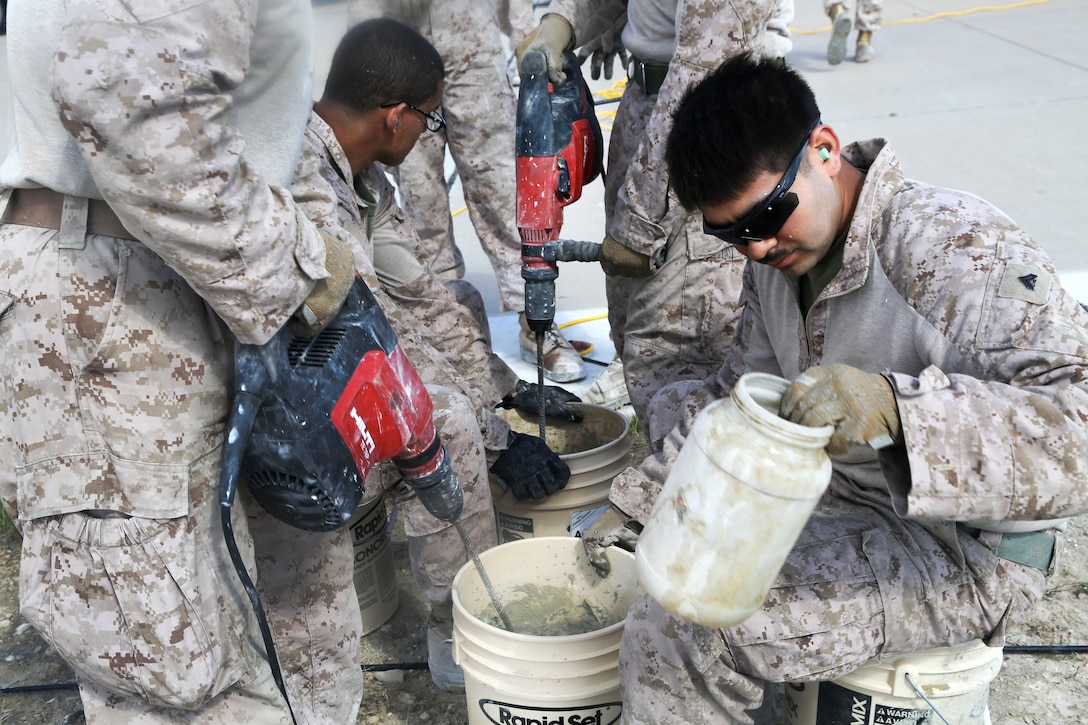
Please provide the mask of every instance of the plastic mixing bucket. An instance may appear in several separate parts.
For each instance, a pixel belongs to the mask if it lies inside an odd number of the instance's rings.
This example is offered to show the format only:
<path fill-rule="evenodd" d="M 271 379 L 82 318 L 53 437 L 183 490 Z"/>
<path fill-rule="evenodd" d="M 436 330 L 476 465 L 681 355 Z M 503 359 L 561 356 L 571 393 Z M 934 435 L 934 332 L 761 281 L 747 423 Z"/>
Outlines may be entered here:
<path fill-rule="evenodd" d="M 383 495 L 358 507 L 348 525 L 353 545 L 354 562 L 353 567 L 353 579 L 362 617 L 362 634 L 370 633 L 390 619 L 399 605 L 399 593 L 390 537 L 387 531 L 388 519 Z"/>
<path fill-rule="evenodd" d="M 786 688 L 787 697 L 793 701 L 788 708 L 790 725 L 813 725 L 942 724 L 945 720 L 952 725 L 990 725 L 988 706 L 989 686 L 1002 666 L 1002 648 L 987 647 L 979 639 L 958 646 L 919 651 L 888 662 L 872 662 L 847 675 L 830 682 L 789 684 Z M 918 695 L 916 686 L 930 702 Z"/>
<path fill-rule="evenodd" d="M 564 536 L 527 539 L 499 545 L 480 554 L 481 562 L 516 630 L 536 603 L 549 597 L 544 593 L 554 589 L 569 593 L 570 609 L 593 609 L 603 627 L 574 634 L 527 634 L 504 630 L 477 570 L 470 561 L 459 572 L 453 582 L 454 625 L 452 654 L 464 673 L 469 725 L 493 725 L 497 723 L 529 723 L 607 725 L 618 721 L 621 711 L 618 665 L 618 651 L 627 609 L 639 595 L 633 554 L 613 547 L 609 551 L 612 573 L 602 579 L 588 562 L 579 539 Z M 550 617 L 555 608 L 545 605 L 548 615 L 534 618 L 534 625 Z M 558 622 L 557 631 L 563 631 L 563 622 Z"/>
<path fill-rule="evenodd" d="M 492 490 L 500 543 L 541 536 L 578 536 L 609 506 L 608 495 L 613 478 L 629 465 L 631 445 L 628 421 L 622 414 L 599 405 L 575 403 L 571 405 L 584 413 L 581 422 L 554 421 L 549 418 L 545 431 L 547 444 L 570 468 L 571 476 L 565 488 L 540 501 L 519 500 L 492 476 Z M 516 432 L 539 436 L 539 419 L 515 409 L 498 412 Z"/>

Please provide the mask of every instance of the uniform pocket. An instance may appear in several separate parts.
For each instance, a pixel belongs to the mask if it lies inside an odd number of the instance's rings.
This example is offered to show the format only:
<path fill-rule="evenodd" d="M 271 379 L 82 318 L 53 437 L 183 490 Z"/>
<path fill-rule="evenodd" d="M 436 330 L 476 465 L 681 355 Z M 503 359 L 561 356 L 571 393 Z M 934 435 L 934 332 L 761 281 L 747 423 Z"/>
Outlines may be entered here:
<path fill-rule="evenodd" d="M 742 278 L 746 260 L 733 246 L 690 228 L 689 223 L 685 231 L 688 237 L 687 260 L 684 271 L 682 298 L 682 328 L 686 331 L 681 340 L 680 359 L 701 364 L 717 364 L 724 360 L 732 341 L 734 327 L 741 310 L 739 301 L 743 287 Z"/>
<path fill-rule="evenodd" d="M 250 673 L 244 650 L 246 623 L 245 612 L 232 604 L 236 600 L 215 573 L 224 566 L 188 531 L 191 519 L 94 518 L 80 513 L 32 523 L 25 532 L 21 581 L 23 614 L 79 675 L 125 697 L 138 697 L 158 706 L 197 708 Z"/>

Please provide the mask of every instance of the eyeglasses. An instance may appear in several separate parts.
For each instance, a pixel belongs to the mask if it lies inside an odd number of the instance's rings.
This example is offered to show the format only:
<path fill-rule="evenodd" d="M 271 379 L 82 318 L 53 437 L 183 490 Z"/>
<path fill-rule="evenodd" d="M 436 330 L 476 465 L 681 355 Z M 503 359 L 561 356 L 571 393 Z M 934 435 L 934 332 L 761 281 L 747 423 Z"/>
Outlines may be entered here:
<path fill-rule="evenodd" d="M 381 104 L 379 107 L 384 109 L 394 107 L 403 103 L 410 109 L 416 111 L 424 117 L 425 121 L 425 126 L 428 131 L 435 132 L 440 131 L 446 127 L 446 121 L 442 115 L 437 112 L 428 112 L 412 104 L 400 101 Z"/>
<path fill-rule="evenodd" d="M 721 227 L 713 226 L 703 218 L 703 231 L 733 245 L 746 246 L 751 242 L 756 242 L 775 236 L 781 229 L 799 204 L 798 195 L 789 191 L 795 180 L 812 132 L 822 122 L 818 118 L 808 130 L 800 148 L 782 178 L 766 199 L 737 222 Z"/>

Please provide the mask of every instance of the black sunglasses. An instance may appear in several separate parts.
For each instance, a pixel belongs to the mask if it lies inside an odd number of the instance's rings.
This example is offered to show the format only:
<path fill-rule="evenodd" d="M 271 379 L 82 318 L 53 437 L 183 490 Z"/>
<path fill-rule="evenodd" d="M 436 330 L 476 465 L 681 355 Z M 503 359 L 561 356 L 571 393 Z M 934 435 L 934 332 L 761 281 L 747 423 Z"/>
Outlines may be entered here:
<path fill-rule="evenodd" d="M 440 113 L 436 112 L 428 112 L 412 104 L 401 101 L 380 104 L 380 108 L 387 108 L 394 107 L 402 103 L 412 110 L 417 112 L 423 116 L 425 120 L 425 126 L 428 131 L 435 132 L 440 131 L 446 127 L 446 121 Z"/>
<path fill-rule="evenodd" d="M 743 246 L 775 236 L 781 229 L 799 204 L 798 195 L 789 191 L 795 180 L 812 132 L 822 121 L 817 119 L 806 133 L 800 148 L 782 178 L 766 199 L 737 222 L 721 227 L 711 225 L 703 217 L 703 231 L 732 245 Z"/>

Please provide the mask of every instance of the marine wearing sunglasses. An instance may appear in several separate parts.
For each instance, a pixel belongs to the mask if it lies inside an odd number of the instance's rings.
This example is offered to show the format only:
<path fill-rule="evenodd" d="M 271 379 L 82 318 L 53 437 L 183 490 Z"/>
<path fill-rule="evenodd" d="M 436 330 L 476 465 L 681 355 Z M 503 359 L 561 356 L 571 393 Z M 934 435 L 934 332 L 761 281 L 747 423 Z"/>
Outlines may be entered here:
<path fill-rule="evenodd" d="M 812 133 L 822 121 L 818 117 L 806 132 L 800 148 L 780 181 L 767 197 L 740 220 L 725 226 L 713 226 L 703 217 L 703 232 L 737 246 L 746 246 L 751 242 L 756 242 L 773 237 L 779 232 L 798 205 L 798 196 L 789 190 L 794 182 L 809 142 Z"/>

